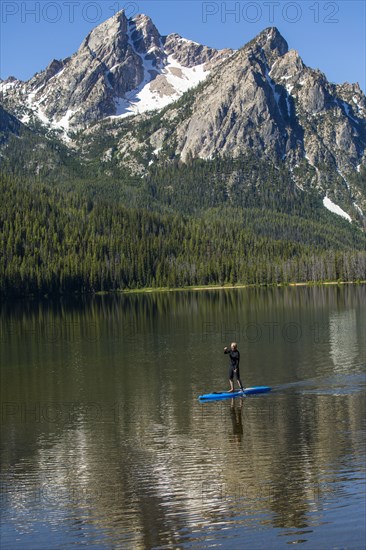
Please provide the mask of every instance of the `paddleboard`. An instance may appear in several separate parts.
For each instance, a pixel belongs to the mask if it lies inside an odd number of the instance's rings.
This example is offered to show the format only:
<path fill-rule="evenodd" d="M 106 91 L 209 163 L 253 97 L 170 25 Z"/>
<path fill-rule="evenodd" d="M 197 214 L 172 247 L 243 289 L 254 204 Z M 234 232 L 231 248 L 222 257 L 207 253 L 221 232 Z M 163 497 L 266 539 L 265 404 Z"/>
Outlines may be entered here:
<path fill-rule="evenodd" d="M 257 386 L 255 387 L 249 387 L 244 389 L 244 391 L 236 390 L 233 392 L 226 391 L 222 392 L 214 392 L 206 394 L 199 396 L 199 400 L 203 401 L 210 400 L 214 400 L 231 398 L 254 394 L 265 393 L 271 391 L 271 387 L 267 386 Z"/>

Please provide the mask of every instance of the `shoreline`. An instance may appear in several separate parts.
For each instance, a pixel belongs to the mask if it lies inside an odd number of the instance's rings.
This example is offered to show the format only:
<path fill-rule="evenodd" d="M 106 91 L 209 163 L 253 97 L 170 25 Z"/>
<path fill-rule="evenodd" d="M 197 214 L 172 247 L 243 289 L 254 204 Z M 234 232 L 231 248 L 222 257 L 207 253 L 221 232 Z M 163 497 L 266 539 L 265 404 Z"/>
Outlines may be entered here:
<path fill-rule="evenodd" d="M 144 288 L 136 288 L 125 290 L 117 290 L 96 292 L 95 295 L 114 294 L 134 294 L 158 292 L 180 292 L 210 290 L 231 290 L 247 288 L 282 288 L 307 286 L 312 287 L 316 286 L 353 285 L 362 285 L 366 284 L 366 280 L 364 281 L 327 281 L 315 282 L 311 281 L 304 283 L 274 283 L 270 284 L 264 283 L 254 284 L 223 285 L 190 286 L 169 288 L 165 287 L 159 288 L 154 288 L 150 287 Z"/>
<path fill-rule="evenodd" d="M 315 287 L 341 285 L 362 285 L 366 284 L 366 280 L 359 281 L 331 281 L 317 282 L 309 281 L 309 282 L 266 284 L 268 283 L 250 284 L 224 285 L 187 286 L 185 287 L 178 287 L 170 288 L 166 287 L 156 288 L 149 287 L 137 289 L 133 289 L 110 291 L 104 291 L 96 292 L 95 295 L 122 294 L 129 294 L 163 292 L 201 291 L 212 290 L 230 290 L 250 288 L 276 288 L 299 287 Z"/>
<path fill-rule="evenodd" d="M 16 296 L 0 296 L 0 303 L 8 300 L 29 299 L 41 299 L 90 296 L 124 295 L 135 294 L 168 293 L 174 292 L 201 291 L 225 290 L 246 289 L 253 288 L 260 289 L 298 287 L 319 287 L 323 286 L 366 285 L 366 279 L 359 281 L 328 281 L 318 282 L 310 281 L 306 282 L 276 283 L 271 283 L 224 285 L 212 285 L 176 287 L 160 287 L 156 288 L 152 287 L 148 287 L 132 289 L 123 289 L 89 292 L 75 292 L 55 294 L 32 294 Z"/>

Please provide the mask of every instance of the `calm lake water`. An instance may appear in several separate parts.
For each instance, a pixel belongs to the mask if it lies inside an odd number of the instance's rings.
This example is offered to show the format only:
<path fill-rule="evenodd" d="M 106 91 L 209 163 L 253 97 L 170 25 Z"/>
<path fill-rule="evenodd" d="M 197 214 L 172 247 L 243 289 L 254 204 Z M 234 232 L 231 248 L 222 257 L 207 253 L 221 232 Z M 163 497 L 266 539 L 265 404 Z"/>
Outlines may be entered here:
<path fill-rule="evenodd" d="M 305 548 L 365 548 L 366 286 L 329 287 L 313 288 L 247 289 L 75 298 L 69 300 L 8 302 L 1 305 L 0 327 L 1 397 L 1 549 L 63 549 L 81 546 L 94 549 L 229 548 L 285 548 L 299 542 Z M 273 391 L 269 394 L 218 402 L 199 403 L 199 394 L 227 388 L 228 358 L 223 355 L 223 346 L 237 340 L 241 354 L 242 379 L 245 385 L 272 385 Z"/>

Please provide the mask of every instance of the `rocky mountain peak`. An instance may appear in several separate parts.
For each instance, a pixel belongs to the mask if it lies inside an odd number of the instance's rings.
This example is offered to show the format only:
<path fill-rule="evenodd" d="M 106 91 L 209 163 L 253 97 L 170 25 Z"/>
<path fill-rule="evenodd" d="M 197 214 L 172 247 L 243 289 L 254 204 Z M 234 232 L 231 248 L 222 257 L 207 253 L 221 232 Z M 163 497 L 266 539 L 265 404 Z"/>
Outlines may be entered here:
<path fill-rule="evenodd" d="M 261 32 L 258 36 L 257 41 L 264 43 L 263 47 L 269 48 L 272 50 L 277 50 L 279 55 L 284 55 L 288 50 L 288 44 L 284 37 L 281 34 L 279 30 L 275 27 L 268 27 Z"/>
<path fill-rule="evenodd" d="M 147 61 L 152 61 L 155 66 L 159 65 L 163 63 L 165 57 L 160 34 L 150 17 L 143 14 L 140 14 L 129 20 L 129 36 L 134 49 L 137 53 L 144 56 Z"/>
<path fill-rule="evenodd" d="M 338 86 L 339 91 L 340 91 L 346 94 L 350 94 L 363 95 L 363 93 L 359 85 L 359 83 L 350 83 L 346 82 L 339 85 Z"/>
<path fill-rule="evenodd" d="M 8 79 L 2 80 L 0 78 L 0 82 L 10 83 L 14 82 L 18 82 L 18 79 L 15 77 L 11 75 L 7 78 Z"/>
<path fill-rule="evenodd" d="M 33 88 L 39 88 L 47 84 L 47 82 L 57 75 L 65 66 L 68 62 L 70 58 L 63 60 L 55 60 L 57 59 L 52 60 L 45 70 L 38 74 L 31 80 L 31 84 Z"/>
<path fill-rule="evenodd" d="M 85 49 L 89 49 L 94 57 L 99 57 L 109 47 L 114 46 L 119 48 L 127 43 L 127 36 L 128 20 L 123 10 L 122 10 L 106 21 L 105 21 L 96 27 L 89 33 L 80 46 L 78 53 L 82 53 Z"/>
<path fill-rule="evenodd" d="M 273 65 L 271 71 L 271 77 L 273 73 L 281 77 L 286 77 L 287 79 L 298 78 L 303 71 L 306 67 L 301 58 L 299 54 L 296 50 L 290 50 L 276 60 Z"/>
<path fill-rule="evenodd" d="M 257 54 L 259 50 L 265 55 L 266 61 L 269 66 L 272 66 L 277 59 L 288 52 L 288 44 L 276 27 L 270 27 L 265 29 L 260 33 L 250 42 L 244 47 L 253 50 Z"/>
<path fill-rule="evenodd" d="M 151 18 L 143 14 L 140 14 L 129 20 L 129 24 L 137 35 L 137 39 L 144 40 L 145 44 L 154 43 L 160 46 L 160 35 L 158 31 Z"/>

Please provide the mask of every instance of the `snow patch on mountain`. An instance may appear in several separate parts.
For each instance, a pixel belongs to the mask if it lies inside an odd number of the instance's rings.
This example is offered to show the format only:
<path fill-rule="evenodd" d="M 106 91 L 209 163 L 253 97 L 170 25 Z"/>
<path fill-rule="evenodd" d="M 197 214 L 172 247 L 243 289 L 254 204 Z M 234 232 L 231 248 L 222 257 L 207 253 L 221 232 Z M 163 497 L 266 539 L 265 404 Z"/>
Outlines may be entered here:
<path fill-rule="evenodd" d="M 62 129 L 68 130 L 69 128 L 70 120 L 75 111 L 69 109 L 65 114 L 58 122 L 54 124 L 55 127 L 64 128 Z"/>
<path fill-rule="evenodd" d="M 328 209 L 330 211 L 346 219 L 351 223 L 352 223 L 352 219 L 351 218 L 342 208 L 331 201 L 328 197 L 324 197 L 323 202 L 324 207 Z"/>
<path fill-rule="evenodd" d="M 157 69 L 151 66 L 151 62 L 144 60 L 144 67 L 146 76 L 142 84 L 137 88 L 126 94 L 124 98 L 120 98 L 116 100 L 117 113 L 109 118 L 121 118 L 163 108 L 168 105 L 173 101 L 178 99 L 181 95 L 207 78 L 210 72 L 204 68 L 204 64 L 189 68 L 185 67 L 175 60 L 173 56 L 168 56 L 166 66 L 157 74 L 153 80 L 148 76 L 148 72 Z"/>

